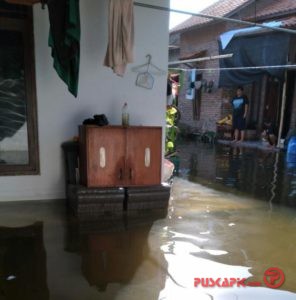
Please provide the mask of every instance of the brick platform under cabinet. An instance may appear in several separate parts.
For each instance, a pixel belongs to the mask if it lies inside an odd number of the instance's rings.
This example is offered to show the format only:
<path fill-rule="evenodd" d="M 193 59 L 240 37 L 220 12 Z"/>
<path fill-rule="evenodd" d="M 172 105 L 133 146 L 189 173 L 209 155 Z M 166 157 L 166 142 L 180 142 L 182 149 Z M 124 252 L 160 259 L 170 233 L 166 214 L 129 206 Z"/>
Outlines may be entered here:
<path fill-rule="evenodd" d="M 88 220 L 100 218 L 105 215 L 116 214 L 123 214 L 126 210 L 129 215 L 134 212 L 140 211 L 159 210 L 165 210 L 167 209 L 170 196 L 170 186 L 167 184 L 157 185 L 157 186 L 121 188 L 89 188 L 79 185 L 73 185 L 69 184 L 67 193 L 68 195 L 68 206 L 80 220 Z"/>
<path fill-rule="evenodd" d="M 129 212 L 133 210 L 137 210 L 160 209 L 167 209 L 170 196 L 170 185 L 166 184 L 161 185 L 145 187 L 133 187 L 127 188 L 127 211 Z"/>
<path fill-rule="evenodd" d="M 78 185 L 68 185 L 68 202 L 69 206 L 76 216 L 80 219 L 89 219 L 96 218 L 105 214 L 114 214 L 123 212 L 123 208 L 125 196 L 125 192 L 123 188 L 88 188 L 84 186 Z"/>

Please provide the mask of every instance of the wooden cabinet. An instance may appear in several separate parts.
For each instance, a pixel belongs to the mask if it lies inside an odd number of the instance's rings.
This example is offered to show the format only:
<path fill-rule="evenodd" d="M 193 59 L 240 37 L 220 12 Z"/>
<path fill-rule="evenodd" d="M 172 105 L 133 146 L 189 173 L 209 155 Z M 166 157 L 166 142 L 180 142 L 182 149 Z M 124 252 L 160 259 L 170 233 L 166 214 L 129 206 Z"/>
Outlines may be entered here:
<path fill-rule="evenodd" d="M 81 182 L 88 187 L 120 187 L 154 185 L 161 184 L 161 157 L 162 131 L 162 127 L 150 127 L 134 126 L 126 128 L 119 126 L 108 126 L 104 127 L 88 126 L 80 126 L 79 131 L 80 139 L 80 172 Z"/>
<path fill-rule="evenodd" d="M 80 176 L 82 184 L 83 184 L 89 187 L 96 187 L 103 186 L 107 187 L 114 186 L 121 186 L 124 184 L 125 156 L 126 143 L 125 134 L 125 130 L 122 128 L 106 127 L 82 126 L 80 128 L 79 140 L 80 142 Z"/>

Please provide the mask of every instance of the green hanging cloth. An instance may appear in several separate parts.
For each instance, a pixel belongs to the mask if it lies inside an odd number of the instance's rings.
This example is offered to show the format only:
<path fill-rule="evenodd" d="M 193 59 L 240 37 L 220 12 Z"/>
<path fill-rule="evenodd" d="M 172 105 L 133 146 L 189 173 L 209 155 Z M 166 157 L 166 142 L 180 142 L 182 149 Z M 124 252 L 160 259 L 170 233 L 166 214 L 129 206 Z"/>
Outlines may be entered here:
<path fill-rule="evenodd" d="M 70 92 L 76 97 L 78 92 L 79 69 L 80 57 L 80 25 L 79 4 L 79 0 L 47 0 L 49 16 L 50 26 L 49 39 L 48 43 L 52 50 L 51 53 L 54 62 L 53 64 L 55 69 L 60 77 L 67 85 Z"/>

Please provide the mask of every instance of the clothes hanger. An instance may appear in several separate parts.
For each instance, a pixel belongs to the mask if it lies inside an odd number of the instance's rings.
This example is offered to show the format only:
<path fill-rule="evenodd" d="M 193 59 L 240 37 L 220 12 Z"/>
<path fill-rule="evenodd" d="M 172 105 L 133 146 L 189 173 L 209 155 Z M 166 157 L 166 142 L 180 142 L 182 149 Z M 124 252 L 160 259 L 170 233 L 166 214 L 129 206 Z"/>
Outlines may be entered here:
<path fill-rule="evenodd" d="M 148 62 L 144 64 L 138 66 L 132 67 L 132 71 L 135 72 L 141 72 L 144 67 L 146 67 L 146 73 L 150 73 L 156 75 L 165 75 L 167 72 L 161 69 L 155 65 L 151 62 L 152 58 L 153 57 L 149 54 L 147 54 L 146 57 L 148 60 Z"/>

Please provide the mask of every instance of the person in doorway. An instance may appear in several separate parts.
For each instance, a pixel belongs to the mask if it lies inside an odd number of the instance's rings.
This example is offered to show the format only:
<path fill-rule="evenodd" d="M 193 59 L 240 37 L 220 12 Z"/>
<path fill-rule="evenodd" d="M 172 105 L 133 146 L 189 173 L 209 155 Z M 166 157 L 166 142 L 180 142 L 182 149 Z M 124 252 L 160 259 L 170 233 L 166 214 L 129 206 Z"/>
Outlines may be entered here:
<path fill-rule="evenodd" d="M 248 111 L 248 107 L 249 103 L 248 98 L 243 93 L 243 87 L 238 87 L 236 92 L 236 96 L 231 100 L 231 104 L 233 109 L 233 122 L 234 138 L 233 142 L 240 142 L 244 141 L 245 135 L 246 123 L 246 119 Z"/>
<path fill-rule="evenodd" d="M 264 122 L 263 131 L 261 135 L 263 140 L 264 141 L 268 141 L 270 146 L 273 147 L 277 146 L 276 145 L 277 139 L 275 132 L 275 128 L 271 121 L 269 120 L 265 120 Z"/>

